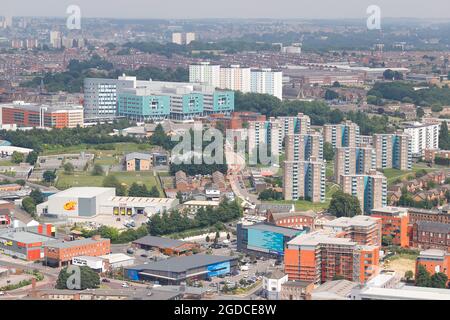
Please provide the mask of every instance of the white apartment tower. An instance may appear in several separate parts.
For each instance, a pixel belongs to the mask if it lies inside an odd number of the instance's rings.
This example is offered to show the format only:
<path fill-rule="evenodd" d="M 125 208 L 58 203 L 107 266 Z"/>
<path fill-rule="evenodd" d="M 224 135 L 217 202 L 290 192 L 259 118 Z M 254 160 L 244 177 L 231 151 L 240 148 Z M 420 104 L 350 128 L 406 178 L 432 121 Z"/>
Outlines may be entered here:
<path fill-rule="evenodd" d="M 242 67 L 239 65 L 230 65 L 229 67 L 225 67 L 220 69 L 220 89 L 227 89 L 236 91 L 240 91 L 244 93 L 247 93 L 251 91 L 251 68 Z"/>
<path fill-rule="evenodd" d="M 262 69 L 256 69 L 251 71 L 251 92 L 263 94 L 267 94 L 272 95 L 282 100 L 282 71 L 274 71 L 269 68 L 264 68 Z"/>
<path fill-rule="evenodd" d="M 189 67 L 189 82 L 194 83 L 199 83 L 213 86 L 216 88 L 221 88 L 221 69 L 219 65 L 212 65 L 208 62 L 200 62 L 202 63 L 191 65 Z"/>
<path fill-rule="evenodd" d="M 438 149 L 439 145 L 439 137 L 440 123 L 424 123 L 414 122 L 412 123 L 408 123 L 404 128 L 404 133 L 409 134 L 411 138 L 412 153 L 416 155 L 423 155 L 426 148 L 427 149 Z"/>

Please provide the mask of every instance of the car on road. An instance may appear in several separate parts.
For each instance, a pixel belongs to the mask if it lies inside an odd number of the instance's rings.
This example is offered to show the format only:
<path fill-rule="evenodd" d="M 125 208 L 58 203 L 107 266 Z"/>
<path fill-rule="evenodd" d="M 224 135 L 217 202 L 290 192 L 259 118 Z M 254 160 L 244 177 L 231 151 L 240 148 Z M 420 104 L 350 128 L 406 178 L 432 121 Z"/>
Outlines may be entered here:
<path fill-rule="evenodd" d="M 241 267 L 240 265 L 240 270 L 243 271 L 248 271 L 249 269 L 250 268 L 246 265 L 242 265 Z"/>
<path fill-rule="evenodd" d="M 108 280 L 110 279 L 104 278 L 103 277 L 102 282 L 106 283 L 110 283 L 112 281 Z"/>
<path fill-rule="evenodd" d="M 126 252 L 129 254 L 134 254 L 134 250 L 130 248 L 128 248 Z"/>
<path fill-rule="evenodd" d="M 140 257 L 147 258 L 148 258 L 148 255 L 146 254 L 141 254 Z"/>
<path fill-rule="evenodd" d="M 128 284 L 124 282 L 123 284 L 122 282 L 122 288 L 129 288 L 129 285 Z"/>

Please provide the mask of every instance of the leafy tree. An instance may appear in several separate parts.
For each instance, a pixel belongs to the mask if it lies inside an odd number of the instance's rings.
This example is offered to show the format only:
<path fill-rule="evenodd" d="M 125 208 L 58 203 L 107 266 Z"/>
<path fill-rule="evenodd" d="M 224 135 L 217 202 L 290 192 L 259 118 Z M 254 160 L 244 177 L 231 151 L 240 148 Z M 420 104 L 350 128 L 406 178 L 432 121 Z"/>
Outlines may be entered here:
<path fill-rule="evenodd" d="M 104 175 L 104 171 L 102 166 L 98 164 L 95 164 L 92 171 L 92 175 L 95 176 L 100 176 Z"/>
<path fill-rule="evenodd" d="M 68 163 L 65 163 L 63 167 L 64 169 L 64 173 L 68 175 L 72 175 L 74 173 L 74 169 L 75 169 L 72 163 L 70 162 L 66 162 Z"/>
<path fill-rule="evenodd" d="M 197 228 L 204 228 L 214 226 L 218 229 L 222 229 L 221 223 L 228 222 L 240 218 L 242 215 L 242 209 L 236 201 L 231 202 L 223 200 L 217 208 L 198 209 L 193 218 L 189 218 L 186 214 L 181 213 L 176 210 L 169 212 L 164 212 L 161 214 L 156 214 L 151 217 L 148 223 L 149 233 L 152 235 L 157 236 L 171 234 Z"/>
<path fill-rule="evenodd" d="M 211 239 L 210 238 L 208 234 L 205 239 L 206 242 L 209 243 Z"/>
<path fill-rule="evenodd" d="M 25 197 L 22 201 L 22 208 L 28 213 L 33 216 L 36 212 L 36 204 L 33 198 L 31 197 Z"/>
<path fill-rule="evenodd" d="M 26 181 L 23 179 L 19 179 L 15 181 L 15 183 L 21 185 L 21 186 L 25 186 L 26 185 Z"/>
<path fill-rule="evenodd" d="M 14 163 L 18 163 L 16 164 L 24 162 L 24 160 L 25 158 L 23 153 L 20 153 L 16 151 L 15 150 L 11 156 L 11 161 Z"/>
<path fill-rule="evenodd" d="M 422 110 L 424 109 L 420 107 L 416 109 L 416 112 L 417 118 L 421 119 L 425 114 L 424 110 Z"/>
<path fill-rule="evenodd" d="M 116 190 L 116 195 L 121 196 L 125 196 L 127 191 L 125 186 L 121 183 L 120 182 L 115 175 L 109 175 L 104 178 L 103 183 L 102 182 L 103 187 L 115 188 Z"/>
<path fill-rule="evenodd" d="M 450 150 L 450 136 L 447 123 L 448 122 L 444 121 L 441 124 L 439 134 L 439 148 L 443 150 Z"/>
<path fill-rule="evenodd" d="M 126 120 L 119 120 L 112 123 L 104 124 L 82 128 L 81 127 L 46 130 L 36 128 L 24 131 L 20 130 L 16 131 L 12 131 L 0 130 L 0 134 L 2 138 L 9 141 L 15 146 L 29 148 L 33 149 L 37 152 L 42 151 L 44 145 L 58 145 L 66 147 L 83 144 L 92 145 L 101 145 L 122 142 L 128 142 L 141 143 L 140 139 L 133 137 L 120 135 L 112 136 L 109 134 L 115 129 L 121 130 L 134 124 Z"/>
<path fill-rule="evenodd" d="M 45 182 L 52 183 L 54 182 L 56 178 L 56 175 L 55 171 L 48 170 L 43 173 L 43 178 Z"/>
<path fill-rule="evenodd" d="M 230 233 L 227 233 L 227 240 L 230 240 L 231 238 L 231 237 Z"/>
<path fill-rule="evenodd" d="M 384 79 L 389 80 L 403 80 L 403 74 L 397 71 L 394 71 L 390 69 L 387 69 L 383 74 Z"/>
<path fill-rule="evenodd" d="M 332 214 L 338 217 L 352 217 L 356 215 L 360 215 L 362 213 L 359 201 L 357 197 L 350 195 L 339 190 L 333 194 L 328 211 Z"/>
<path fill-rule="evenodd" d="M 149 142 L 153 145 L 162 147 L 166 150 L 171 150 L 173 146 L 173 142 L 172 142 L 170 137 L 165 133 L 163 128 L 161 124 L 158 124 L 156 127 L 154 132 L 150 138 Z"/>
<path fill-rule="evenodd" d="M 333 87 L 337 88 L 341 87 L 341 84 L 337 81 L 335 81 L 332 86 Z"/>
<path fill-rule="evenodd" d="M 38 157 L 38 153 L 34 151 L 33 151 L 29 153 L 26 158 L 26 162 L 32 165 L 34 165 L 37 161 Z"/>
<path fill-rule="evenodd" d="M 270 188 L 268 189 L 266 189 L 261 192 L 258 197 L 259 200 L 281 200 L 282 198 L 282 193 L 280 192 L 278 192 Z"/>
<path fill-rule="evenodd" d="M 145 184 L 141 185 L 136 183 L 133 183 L 130 187 L 128 191 L 128 196 L 135 197 L 146 197 L 150 194 L 149 193 Z"/>
<path fill-rule="evenodd" d="M 334 152 L 332 144 L 329 142 L 324 142 L 323 149 L 323 155 L 324 159 L 328 161 L 332 161 L 334 158 L 335 152 Z"/>
<path fill-rule="evenodd" d="M 446 274 L 441 272 L 436 272 L 438 273 L 433 274 L 430 279 L 431 287 L 436 288 L 446 288 L 447 286 L 448 278 Z"/>
<path fill-rule="evenodd" d="M 100 287 L 100 279 L 99 274 L 90 268 L 86 266 L 80 266 L 80 282 L 81 290 L 92 289 Z M 71 274 L 67 272 L 67 267 L 60 270 L 56 284 L 56 289 L 71 289 L 67 287 L 67 282 Z"/>
<path fill-rule="evenodd" d="M 406 271 L 404 276 L 408 283 L 414 276 L 414 275 L 413 271 L 409 270 L 407 271 Z"/>
<path fill-rule="evenodd" d="M 325 100 L 334 100 L 338 98 L 339 98 L 339 94 L 336 92 L 332 90 L 327 89 L 324 96 Z"/>
<path fill-rule="evenodd" d="M 178 191 L 176 195 L 176 199 L 178 199 L 180 204 L 183 203 L 183 195 L 181 191 Z"/>
<path fill-rule="evenodd" d="M 417 273 L 415 278 L 416 284 L 416 286 L 423 287 L 430 287 L 431 285 L 431 278 L 430 274 L 423 265 L 419 264 L 418 266 Z"/>
<path fill-rule="evenodd" d="M 158 188 L 156 186 L 152 186 L 152 187 L 148 193 L 148 197 L 151 197 L 156 198 L 160 197 L 160 194 Z"/>
<path fill-rule="evenodd" d="M 443 109 L 442 105 L 438 104 L 433 104 L 431 107 L 431 111 L 434 112 L 436 112 L 437 113 L 442 111 Z"/>
<path fill-rule="evenodd" d="M 40 189 L 34 189 L 30 194 L 30 196 L 34 201 L 35 204 L 40 204 L 44 202 L 44 196 Z"/>

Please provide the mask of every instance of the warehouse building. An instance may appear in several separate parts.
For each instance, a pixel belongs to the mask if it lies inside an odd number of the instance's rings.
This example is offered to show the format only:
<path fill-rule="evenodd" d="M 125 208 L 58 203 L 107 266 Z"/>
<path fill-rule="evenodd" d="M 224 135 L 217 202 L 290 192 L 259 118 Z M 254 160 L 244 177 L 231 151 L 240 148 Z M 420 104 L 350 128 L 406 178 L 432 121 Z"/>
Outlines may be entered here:
<path fill-rule="evenodd" d="M 132 242 L 133 246 L 136 248 L 147 250 L 158 250 L 164 254 L 171 256 L 174 255 L 181 255 L 191 253 L 194 249 L 199 249 L 199 245 L 195 243 L 191 243 L 175 239 L 166 238 L 153 236 L 146 236 Z"/>
<path fill-rule="evenodd" d="M 174 209 L 179 203 L 178 199 L 158 198 L 132 197 L 121 197 L 115 195 L 115 188 L 91 187 L 75 187 L 60 192 L 53 195 L 49 196 L 47 201 L 38 205 L 36 210 L 38 215 L 75 217 L 88 218 L 100 215 L 132 216 L 136 214 L 144 214 L 151 215 Z"/>
<path fill-rule="evenodd" d="M 56 241 L 55 237 L 55 229 L 52 225 L 49 224 L 45 225 L 41 225 L 30 227 L 0 229 L 0 253 L 28 261 L 36 261 L 44 258 L 44 245 L 51 243 Z"/>
<path fill-rule="evenodd" d="M 125 275 L 128 279 L 136 281 L 157 281 L 162 284 L 177 285 L 188 280 L 202 280 L 230 273 L 237 269 L 238 265 L 238 257 L 206 255 L 198 254 L 189 256 L 175 257 L 160 261 L 131 267 L 125 269 Z"/>
<path fill-rule="evenodd" d="M 95 271 L 99 272 L 103 272 L 124 267 L 128 267 L 134 265 L 135 261 L 135 258 L 121 253 L 117 253 L 115 254 L 110 254 L 99 256 L 78 256 L 72 258 L 72 264 L 79 266 L 87 266 Z"/>

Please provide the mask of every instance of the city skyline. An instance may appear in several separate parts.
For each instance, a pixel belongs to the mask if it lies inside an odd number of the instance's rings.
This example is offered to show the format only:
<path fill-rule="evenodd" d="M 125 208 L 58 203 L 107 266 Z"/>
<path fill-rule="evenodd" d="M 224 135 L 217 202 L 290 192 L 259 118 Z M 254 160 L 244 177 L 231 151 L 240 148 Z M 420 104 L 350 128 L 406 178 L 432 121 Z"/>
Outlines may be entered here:
<path fill-rule="evenodd" d="M 379 5 L 382 17 L 399 18 L 450 19 L 450 3 L 439 0 L 428 0 L 426 12 L 421 6 L 418 0 L 409 1 L 405 0 L 398 0 L 395 4 L 387 0 L 380 0 L 375 3 L 369 0 L 348 0 L 337 2 L 330 0 L 322 0 L 312 4 L 304 1 L 280 0 L 275 7 L 269 0 L 248 0 L 244 3 L 236 0 L 232 0 L 225 2 L 218 2 L 213 5 L 205 0 L 197 0 L 192 3 L 179 0 L 173 0 L 165 2 L 154 0 L 150 1 L 136 0 L 130 0 L 125 12 L 122 4 L 115 4 L 104 0 L 94 1 L 80 0 L 75 3 L 68 1 L 43 0 L 36 4 L 26 0 L 4 4 L 2 9 L 3 15 L 14 16 L 43 16 L 62 17 L 67 16 L 66 10 L 69 5 L 78 5 L 81 9 L 83 17 L 96 17 L 134 19 L 189 19 L 220 18 L 245 18 L 254 19 L 258 18 L 289 19 L 338 19 L 342 18 L 361 19 L 368 17 L 366 10 L 370 5 Z"/>

